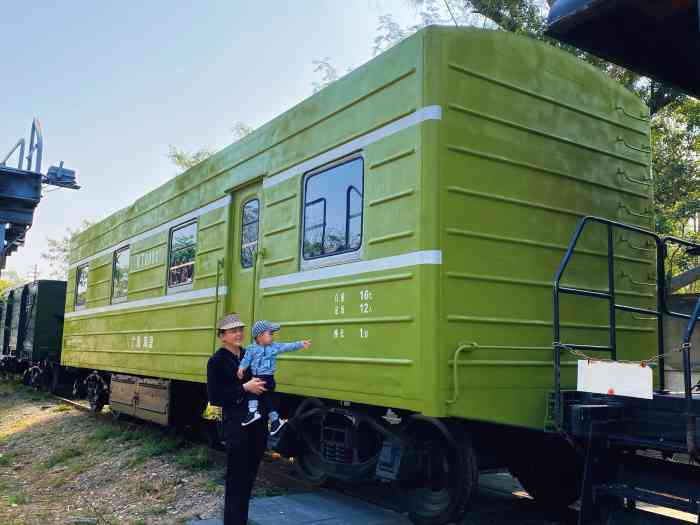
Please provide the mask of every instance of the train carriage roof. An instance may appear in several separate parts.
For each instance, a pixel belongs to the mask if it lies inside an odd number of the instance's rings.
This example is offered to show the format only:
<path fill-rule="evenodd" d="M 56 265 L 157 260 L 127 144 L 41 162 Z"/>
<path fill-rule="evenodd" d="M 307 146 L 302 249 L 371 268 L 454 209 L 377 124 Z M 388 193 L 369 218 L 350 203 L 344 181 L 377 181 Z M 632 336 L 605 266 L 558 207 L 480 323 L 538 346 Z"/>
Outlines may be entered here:
<path fill-rule="evenodd" d="M 547 33 L 552 37 L 587 51 L 642 74 L 673 85 L 696 97 L 700 97 L 700 0 L 556 0 L 550 10 Z"/>

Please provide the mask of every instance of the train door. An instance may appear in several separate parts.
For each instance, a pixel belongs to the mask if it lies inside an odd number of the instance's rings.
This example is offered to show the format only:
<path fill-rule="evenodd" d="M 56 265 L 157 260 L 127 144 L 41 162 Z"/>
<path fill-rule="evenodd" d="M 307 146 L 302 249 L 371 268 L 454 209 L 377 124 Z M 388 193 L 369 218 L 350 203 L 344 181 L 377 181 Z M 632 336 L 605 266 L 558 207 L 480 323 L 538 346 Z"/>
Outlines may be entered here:
<path fill-rule="evenodd" d="M 250 328 L 255 318 L 256 286 L 261 271 L 258 245 L 261 233 L 261 183 L 258 182 L 236 190 L 233 195 L 232 204 L 232 226 L 233 230 L 228 236 L 232 240 L 230 257 L 231 263 L 229 278 L 229 312 L 238 313 L 246 324 Z"/>

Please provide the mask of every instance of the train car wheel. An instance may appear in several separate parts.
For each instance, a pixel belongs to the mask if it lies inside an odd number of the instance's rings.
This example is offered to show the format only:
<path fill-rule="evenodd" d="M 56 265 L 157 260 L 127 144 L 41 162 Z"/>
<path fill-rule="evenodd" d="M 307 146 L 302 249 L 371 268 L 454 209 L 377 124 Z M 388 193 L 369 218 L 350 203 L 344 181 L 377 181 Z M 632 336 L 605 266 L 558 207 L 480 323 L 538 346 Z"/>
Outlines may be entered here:
<path fill-rule="evenodd" d="M 82 399 L 86 396 L 84 380 L 78 376 L 74 380 L 71 394 L 73 398 L 78 399 Z"/>
<path fill-rule="evenodd" d="M 37 366 L 35 366 L 29 369 L 30 375 L 29 384 L 33 387 L 35 391 L 41 390 L 43 385 L 43 373 L 42 369 Z"/>
<path fill-rule="evenodd" d="M 104 407 L 107 403 L 109 395 L 109 390 L 104 380 L 97 372 L 94 372 L 85 379 L 86 387 L 86 396 L 92 412 L 97 413 L 101 412 Z"/>
<path fill-rule="evenodd" d="M 315 487 L 320 487 L 328 482 L 328 477 L 320 455 L 315 451 L 320 450 L 320 442 L 321 426 L 320 415 L 309 415 L 315 410 L 324 410 L 324 405 L 321 400 L 313 398 L 307 398 L 296 410 L 290 424 L 299 437 L 299 448 L 294 455 L 294 468 L 298 475 L 308 484 Z"/>
<path fill-rule="evenodd" d="M 308 484 L 315 487 L 320 487 L 327 483 L 328 477 L 323 466 L 321 458 L 312 451 L 306 450 L 294 456 L 294 467 L 299 476 Z"/>
<path fill-rule="evenodd" d="M 409 516 L 412 522 L 418 525 L 444 525 L 462 517 L 466 511 L 472 495 L 478 483 L 478 470 L 475 453 L 469 439 L 465 437 L 458 442 L 446 427 L 440 421 L 421 418 L 408 425 L 407 432 L 423 459 L 421 479 L 415 481 L 408 487 L 401 487 L 410 505 Z"/>

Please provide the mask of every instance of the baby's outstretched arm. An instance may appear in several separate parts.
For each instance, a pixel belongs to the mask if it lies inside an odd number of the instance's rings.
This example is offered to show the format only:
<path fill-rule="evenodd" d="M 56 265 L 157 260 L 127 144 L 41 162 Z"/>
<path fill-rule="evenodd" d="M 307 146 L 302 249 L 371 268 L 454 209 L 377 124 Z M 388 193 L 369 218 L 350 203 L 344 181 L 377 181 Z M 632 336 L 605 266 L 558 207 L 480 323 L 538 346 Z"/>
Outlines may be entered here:
<path fill-rule="evenodd" d="M 286 352 L 290 352 L 298 350 L 303 348 L 308 349 L 312 343 L 308 340 L 299 341 L 288 343 L 276 343 L 274 349 L 275 354 Z"/>
<path fill-rule="evenodd" d="M 239 367 L 237 371 L 237 375 L 240 381 L 241 380 L 242 380 L 244 376 L 246 368 Z"/>

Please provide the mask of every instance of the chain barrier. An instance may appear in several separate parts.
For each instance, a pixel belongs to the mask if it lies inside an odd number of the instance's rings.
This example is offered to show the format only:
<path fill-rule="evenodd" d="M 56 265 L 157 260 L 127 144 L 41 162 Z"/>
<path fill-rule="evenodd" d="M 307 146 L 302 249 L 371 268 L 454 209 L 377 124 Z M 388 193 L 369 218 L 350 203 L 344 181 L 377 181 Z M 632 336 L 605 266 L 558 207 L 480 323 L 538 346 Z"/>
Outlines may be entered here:
<path fill-rule="evenodd" d="M 640 361 L 618 360 L 608 358 L 596 357 L 592 357 L 579 350 L 562 343 L 553 343 L 554 346 L 564 349 L 572 355 L 589 361 L 608 362 L 614 362 L 630 364 L 638 364 L 642 366 L 648 366 L 658 362 L 662 358 L 675 353 L 683 352 L 686 348 L 691 349 L 692 345 L 689 343 L 680 345 L 678 348 L 673 349 L 661 354 L 656 355 Z"/>

